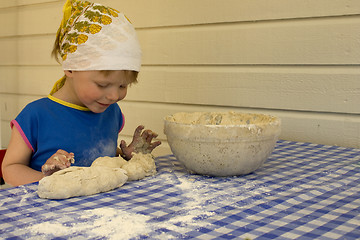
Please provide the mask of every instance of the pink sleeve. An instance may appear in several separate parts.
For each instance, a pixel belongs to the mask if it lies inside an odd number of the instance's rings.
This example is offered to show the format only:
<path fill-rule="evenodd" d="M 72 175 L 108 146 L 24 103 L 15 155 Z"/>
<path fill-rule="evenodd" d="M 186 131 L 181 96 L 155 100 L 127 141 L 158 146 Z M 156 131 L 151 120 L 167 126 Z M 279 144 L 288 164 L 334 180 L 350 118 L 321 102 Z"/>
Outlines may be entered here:
<path fill-rule="evenodd" d="M 11 128 L 13 128 L 15 126 L 18 131 L 21 135 L 24 141 L 27 145 L 32 151 L 33 153 L 34 151 L 34 150 L 28 139 L 24 133 L 20 126 L 16 120 L 12 120 L 10 123 Z"/>
<path fill-rule="evenodd" d="M 121 132 L 125 124 L 125 118 L 123 113 L 121 113 L 122 115 L 122 120 L 123 118 L 122 125 L 120 128 L 119 133 Z"/>

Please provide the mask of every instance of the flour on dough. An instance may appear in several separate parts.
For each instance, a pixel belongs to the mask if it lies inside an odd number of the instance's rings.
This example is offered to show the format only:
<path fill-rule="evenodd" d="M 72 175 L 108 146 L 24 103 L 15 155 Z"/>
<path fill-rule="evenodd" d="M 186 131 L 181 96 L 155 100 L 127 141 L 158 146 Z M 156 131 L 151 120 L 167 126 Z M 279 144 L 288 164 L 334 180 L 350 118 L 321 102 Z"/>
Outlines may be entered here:
<path fill-rule="evenodd" d="M 126 181 L 130 181 L 142 179 L 148 176 L 156 175 L 156 167 L 153 155 L 149 153 L 134 153 L 131 160 L 127 161 L 119 157 L 100 157 L 95 160 L 90 167 L 70 167 L 54 173 L 50 176 L 45 177 L 39 181 L 38 190 L 38 194 L 40 198 L 58 199 L 62 199 L 79 196 L 93 195 L 97 193 L 109 191 L 122 186 Z"/>
<path fill-rule="evenodd" d="M 133 153 L 131 160 L 127 161 L 120 157 L 99 157 L 92 163 L 91 167 L 96 166 L 102 166 L 114 168 L 121 168 L 125 170 L 128 177 L 128 181 L 140 180 L 148 176 L 152 176 L 156 174 L 156 167 L 153 155 L 149 153 Z"/>
<path fill-rule="evenodd" d="M 121 168 L 127 161 L 125 160 L 121 157 L 110 157 L 106 156 L 104 157 L 100 157 L 94 160 L 94 161 L 91 166 L 103 166 L 113 168 Z"/>
<path fill-rule="evenodd" d="M 152 176 L 156 174 L 156 166 L 155 164 L 153 155 L 149 153 L 143 154 L 145 153 L 134 153 L 131 159 L 122 166 L 122 170 L 123 169 L 127 172 L 128 180 L 128 181 L 132 181 L 142 179 L 148 176 Z"/>
<path fill-rule="evenodd" d="M 92 167 L 70 167 L 56 172 L 49 176 L 45 177 L 39 181 L 38 190 L 37 192 L 40 198 L 59 199 L 64 199 L 77 196 L 84 196 L 112 190 L 121 186 L 128 180 L 125 170 L 118 168 L 112 168 L 100 166 L 94 166 Z"/>

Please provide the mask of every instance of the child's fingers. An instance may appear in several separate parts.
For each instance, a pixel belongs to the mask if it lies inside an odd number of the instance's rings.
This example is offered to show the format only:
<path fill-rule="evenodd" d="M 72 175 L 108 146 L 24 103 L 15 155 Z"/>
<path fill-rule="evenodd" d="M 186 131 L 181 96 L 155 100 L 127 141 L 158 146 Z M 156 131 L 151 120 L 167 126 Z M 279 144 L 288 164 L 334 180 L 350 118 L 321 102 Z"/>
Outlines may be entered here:
<path fill-rule="evenodd" d="M 120 144 L 120 148 L 122 153 L 121 152 L 121 157 L 125 159 L 126 160 L 130 160 L 131 158 L 131 154 L 132 152 L 126 144 L 125 140 L 121 140 Z"/>
<path fill-rule="evenodd" d="M 141 136 L 144 141 L 148 141 L 149 135 L 149 130 L 146 130 L 142 132 Z"/>
<path fill-rule="evenodd" d="M 73 153 L 69 153 L 63 150 L 59 149 L 53 156 L 53 159 L 58 162 L 62 164 L 66 167 L 68 167 L 73 163 L 75 162 L 74 158 L 74 154 Z M 62 165 L 61 167 L 60 165 L 60 169 L 63 169 Z"/>
<path fill-rule="evenodd" d="M 144 128 L 144 126 L 143 125 L 139 125 L 135 130 L 134 134 L 134 138 L 137 138 L 141 136 L 141 133 Z"/>
<path fill-rule="evenodd" d="M 61 149 L 60 149 L 52 156 L 57 155 L 59 155 L 59 158 L 65 157 L 65 161 L 67 161 L 71 163 L 74 163 L 74 155 L 73 153 L 69 153 Z"/>
<path fill-rule="evenodd" d="M 47 176 L 59 170 L 64 169 L 70 167 L 73 162 L 74 164 L 74 155 L 73 153 L 69 153 L 65 151 L 60 149 L 55 154 L 50 157 L 42 167 L 41 169 L 43 173 Z"/>
<path fill-rule="evenodd" d="M 149 143 L 155 138 L 159 135 L 150 130 L 145 130 L 142 135 L 142 137 L 145 141 Z"/>
<path fill-rule="evenodd" d="M 157 141 L 152 143 L 151 142 L 150 149 L 151 150 L 152 150 L 156 148 L 157 146 L 161 145 L 161 141 Z"/>
<path fill-rule="evenodd" d="M 46 163 L 42 166 L 41 170 L 42 172 L 45 176 L 48 176 L 55 172 L 56 170 L 56 166 L 54 164 L 50 164 Z"/>
<path fill-rule="evenodd" d="M 67 155 L 60 154 L 62 155 L 57 155 L 52 158 L 54 160 L 50 162 L 54 163 L 52 164 L 54 165 L 60 169 L 63 169 L 70 166 L 71 164 L 71 163 L 70 159 L 65 156 Z"/>
<path fill-rule="evenodd" d="M 50 171 L 54 169 L 56 167 L 54 165 L 48 164 L 44 164 L 42 167 L 42 172 L 45 173 Z"/>
<path fill-rule="evenodd" d="M 123 151 L 127 146 L 125 140 L 121 140 L 120 145 L 120 149 Z"/>
<path fill-rule="evenodd" d="M 157 136 L 159 135 L 153 132 L 151 132 L 150 138 L 150 142 L 155 138 L 159 137 Z"/>

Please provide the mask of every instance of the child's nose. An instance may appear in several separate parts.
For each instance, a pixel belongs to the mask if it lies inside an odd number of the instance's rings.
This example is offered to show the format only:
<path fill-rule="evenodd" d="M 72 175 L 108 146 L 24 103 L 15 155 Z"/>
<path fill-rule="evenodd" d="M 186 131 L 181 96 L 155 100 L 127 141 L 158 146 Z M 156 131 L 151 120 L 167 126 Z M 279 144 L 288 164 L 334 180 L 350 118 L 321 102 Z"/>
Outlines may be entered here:
<path fill-rule="evenodd" d="M 115 102 L 119 100 L 120 96 L 120 91 L 116 89 L 111 89 L 113 90 L 109 91 L 107 95 L 106 94 L 107 99 L 113 102 Z"/>
<path fill-rule="evenodd" d="M 113 89 L 108 92 L 107 96 L 106 96 L 109 101 L 116 102 L 121 100 L 125 97 L 127 92 L 126 89 L 120 88 L 116 89 Z"/>

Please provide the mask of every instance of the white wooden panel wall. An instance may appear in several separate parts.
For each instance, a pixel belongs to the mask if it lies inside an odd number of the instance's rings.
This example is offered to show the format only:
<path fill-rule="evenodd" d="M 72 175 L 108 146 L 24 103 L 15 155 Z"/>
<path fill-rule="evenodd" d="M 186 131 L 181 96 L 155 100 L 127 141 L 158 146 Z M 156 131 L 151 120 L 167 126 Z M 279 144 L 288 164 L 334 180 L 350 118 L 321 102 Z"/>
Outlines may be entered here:
<path fill-rule="evenodd" d="M 143 124 L 159 133 L 164 141 L 162 117 L 179 111 L 223 111 L 230 110 L 273 114 L 282 118 L 283 126 L 282 139 L 312 142 L 360 148 L 360 1 L 356 0 L 279 0 L 275 1 L 261 0 L 229 0 L 225 1 L 211 0 L 122 0 L 97 0 L 100 2 L 125 12 L 137 29 L 143 50 L 143 65 L 138 84 L 131 88 L 126 99 L 120 103 L 126 117 L 126 126 L 121 137 L 128 140 L 137 124 Z M 56 79 L 62 76 L 61 68 L 49 57 L 56 31 L 61 19 L 62 0 L 2 0 L 0 4 L 0 21 L 5 22 L 0 31 L 0 49 L 3 54 L 0 58 L 1 143 L 5 147 L 9 139 L 9 121 L 15 117 L 25 104 L 48 93 Z"/>

